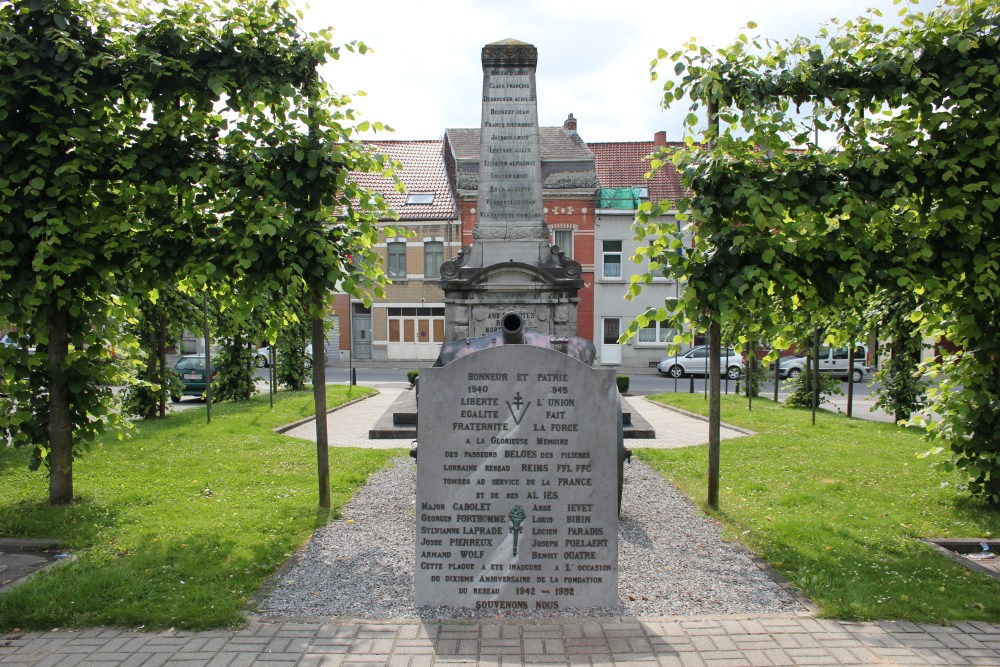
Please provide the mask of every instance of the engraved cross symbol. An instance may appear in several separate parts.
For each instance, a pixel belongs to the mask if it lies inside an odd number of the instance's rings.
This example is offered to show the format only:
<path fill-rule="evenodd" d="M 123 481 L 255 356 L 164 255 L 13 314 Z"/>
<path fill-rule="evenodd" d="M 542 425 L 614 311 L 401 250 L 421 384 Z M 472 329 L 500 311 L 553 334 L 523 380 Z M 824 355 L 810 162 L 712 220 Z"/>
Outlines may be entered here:
<path fill-rule="evenodd" d="M 507 400 L 507 404 L 515 423 L 519 425 L 525 414 L 528 407 L 525 403 L 519 391 L 514 398 L 513 402 Z M 521 409 L 523 405 L 523 410 Z"/>

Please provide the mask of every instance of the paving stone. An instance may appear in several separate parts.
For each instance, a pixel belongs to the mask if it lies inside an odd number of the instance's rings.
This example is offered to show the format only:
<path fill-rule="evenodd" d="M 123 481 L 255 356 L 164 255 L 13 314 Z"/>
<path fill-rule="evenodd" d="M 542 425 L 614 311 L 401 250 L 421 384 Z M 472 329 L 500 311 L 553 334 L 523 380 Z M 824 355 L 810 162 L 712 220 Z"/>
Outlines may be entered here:
<path fill-rule="evenodd" d="M 707 664 L 698 654 L 692 653 L 686 653 L 680 655 L 681 664 L 685 667 L 702 667 Z"/>
<path fill-rule="evenodd" d="M 217 653 L 207 664 L 207 667 L 229 667 L 236 657 L 233 653 Z"/>
<path fill-rule="evenodd" d="M 342 663 L 342 656 L 314 655 L 309 655 L 303 657 L 299 664 L 299 667 L 339 667 Z"/>
<path fill-rule="evenodd" d="M 942 665 L 965 665 L 967 660 L 955 651 L 949 648 L 940 648 L 924 654 L 925 658 L 929 664 Z"/>
<path fill-rule="evenodd" d="M 565 656 L 545 655 L 532 655 L 524 657 L 524 664 L 539 665 L 566 666 L 568 662 Z"/>

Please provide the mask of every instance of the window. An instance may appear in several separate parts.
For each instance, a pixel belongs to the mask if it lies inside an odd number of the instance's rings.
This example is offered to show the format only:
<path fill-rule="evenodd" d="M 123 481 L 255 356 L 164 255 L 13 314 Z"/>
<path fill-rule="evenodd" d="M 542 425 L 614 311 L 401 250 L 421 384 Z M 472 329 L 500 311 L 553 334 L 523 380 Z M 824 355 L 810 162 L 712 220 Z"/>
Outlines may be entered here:
<path fill-rule="evenodd" d="M 205 357 L 201 356 L 184 357 L 175 365 L 175 369 L 179 371 L 193 370 L 204 371 L 206 366 Z"/>
<path fill-rule="evenodd" d="M 622 278 L 622 241 L 614 241 L 606 240 L 602 242 L 603 244 L 603 278 Z"/>
<path fill-rule="evenodd" d="M 616 345 L 619 343 L 620 331 L 620 318 L 614 317 L 603 318 L 603 336 L 602 340 L 605 345 Z"/>
<path fill-rule="evenodd" d="M 433 204 L 435 195 L 432 193 L 412 193 L 407 195 L 406 205 L 426 205 Z"/>
<path fill-rule="evenodd" d="M 553 231 L 553 245 L 557 246 L 567 257 L 572 258 L 573 256 L 573 231 L 569 229 L 558 229 Z"/>
<path fill-rule="evenodd" d="M 635 195 L 641 199 L 649 199 L 648 187 L 644 186 L 637 186 L 633 189 Z"/>
<path fill-rule="evenodd" d="M 662 322 L 652 322 L 639 330 L 637 342 L 640 344 L 666 344 L 671 342 L 676 334 L 678 330 L 664 326 Z"/>
<path fill-rule="evenodd" d="M 387 245 L 387 264 L 388 276 L 391 278 L 406 278 L 406 246 L 405 242 L 389 242 Z"/>
<path fill-rule="evenodd" d="M 437 241 L 426 241 L 424 244 L 424 279 L 436 279 L 440 277 L 440 268 L 443 261 L 444 246 L 443 242 Z"/>
<path fill-rule="evenodd" d="M 664 278 L 664 268 L 660 268 L 654 269 L 650 266 L 650 272 L 654 278 Z M 662 256 L 651 255 L 651 261 L 655 259 L 661 263 L 665 263 L 665 256 L 661 255 Z M 651 240 L 650 243 L 650 247 L 653 248 L 654 244 Z"/>

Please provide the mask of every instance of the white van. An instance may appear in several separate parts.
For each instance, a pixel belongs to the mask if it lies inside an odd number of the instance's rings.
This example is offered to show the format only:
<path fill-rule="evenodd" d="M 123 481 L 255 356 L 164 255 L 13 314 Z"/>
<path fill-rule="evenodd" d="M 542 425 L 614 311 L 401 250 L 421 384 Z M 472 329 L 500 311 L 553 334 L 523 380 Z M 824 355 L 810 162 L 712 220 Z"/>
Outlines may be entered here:
<path fill-rule="evenodd" d="M 849 358 L 849 351 L 847 347 L 832 348 L 828 346 L 821 346 L 819 350 L 819 368 L 820 372 L 844 379 L 850 378 L 853 382 L 860 382 L 871 372 L 867 364 L 867 346 L 857 345 L 854 352 L 854 365 L 853 370 L 849 370 L 848 364 Z M 781 358 L 778 363 L 778 374 L 783 379 L 796 377 L 807 369 L 807 358 L 803 356 Z"/>

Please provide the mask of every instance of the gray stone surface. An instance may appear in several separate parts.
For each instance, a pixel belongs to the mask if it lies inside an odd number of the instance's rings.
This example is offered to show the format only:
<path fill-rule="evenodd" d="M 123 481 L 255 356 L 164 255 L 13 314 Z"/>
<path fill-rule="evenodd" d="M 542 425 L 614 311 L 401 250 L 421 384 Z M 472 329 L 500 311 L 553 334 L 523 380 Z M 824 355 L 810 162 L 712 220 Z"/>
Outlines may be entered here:
<path fill-rule="evenodd" d="M 0 635 L 0 665 L 39 667 L 50 665 L 316 665 L 428 667 L 460 664 L 486 666 L 537 664 L 570 667 L 584 665 L 623 666 L 744 665 L 1000 665 L 1000 624 L 964 621 L 950 627 L 902 622 L 842 622 L 799 615 L 737 615 L 722 617 L 683 618 L 573 619 L 558 622 L 508 621 L 428 623 L 417 620 L 366 621 L 353 619 L 254 620 L 241 629 L 198 632 L 171 629 L 154 632 L 111 628 L 65 629 Z"/>
<path fill-rule="evenodd" d="M 63 554 L 58 541 L 53 540 L 22 538 L 0 538 L 0 592 L 18 585 L 31 575 L 56 563 L 59 557 L 65 557 L 69 554 Z"/>
<path fill-rule="evenodd" d="M 542 177 L 536 94 L 537 49 L 532 45 L 514 40 L 506 40 L 483 47 L 482 138 L 480 148 L 477 209 L 477 223 L 473 232 L 474 238 L 510 241 L 533 240 L 547 241 L 549 231 L 543 219 Z"/>
<path fill-rule="evenodd" d="M 379 417 L 368 433 L 370 439 L 406 439 L 417 440 L 417 409 L 416 392 L 412 390 L 405 390 L 400 392 L 388 409 Z M 633 410 L 629 401 L 638 398 L 622 399 L 623 434 L 626 441 L 633 439 L 646 441 L 657 438 L 656 431 L 643 415 Z M 630 444 L 636 447 L 646 446 L 646 442 Z"/>
<path fill-rule="evenodd" d="M 525 345 L 507 345 L 477 352 L 439 368 L 426 369 L 422 375 L 418 425 L 419 440 L 415 584 L 417 605 L 521 610 L 606 607 L 617 606 L 617 499 L 619 399 L 612 370 L 593 369 L 557 351 Z"/>
<path fill-rule="evenodd" d="M 505 40 L 483 47 L 482 127 L 480 131 L 478 173 L 474 183 L 459 170 L 459 187 L 476 188 L 476 223 L 473 229 L 474 244 L 442 264 L 440 286 L 444 292 L 447 342 L 479 337 L 498 330 L 497 317 L 508 311 L 521 312 L 526 326 L 547 335 L 564 337 L 577 335 L 577 293 L 583 286 L 581 265 L 548 243 L 549 231 L 544 219 L 542 162 L 536 100 L 536 80 L 537 48 L 515 40 Z"/>

